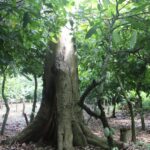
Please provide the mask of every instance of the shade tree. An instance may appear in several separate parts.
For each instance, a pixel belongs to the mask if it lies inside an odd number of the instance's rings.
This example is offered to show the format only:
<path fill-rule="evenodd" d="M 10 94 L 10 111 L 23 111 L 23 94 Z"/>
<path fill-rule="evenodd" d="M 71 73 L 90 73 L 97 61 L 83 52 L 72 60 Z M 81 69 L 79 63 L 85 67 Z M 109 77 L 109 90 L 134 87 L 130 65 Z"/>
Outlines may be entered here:
<path fill-rule="evenodd" d="M 116 76 L 120 87 L 121 87 L 123 94 L 128 101 L 131 107 L 130 99 L 126 96 L 128 91 L 132 88 L 131 83 L 134 83 L 132 75 L 128 77 L 127 73 L 128 73 L 127 69 L 132 63 L 136 66 L 134 59 L 138 56 L 139 50 L 142 54 L 142 58 L 146 52 L 146 44 L 141 46 L 142 41 L 144 41 L 143 34 L 143 24 L 139 26 L 136 26 L 137 18 L 143 19 L 148 23 L 148 18 L 147 7 L 148 1 L 136 2 L 118 0 L 120 1 L 107 1 L 109 0 L 97 3 L 95 0 L 92 4 L 85 2 L 89 5 L 85 7 L 84 3 L 80 3 L 79 12 L 72 15 L 75 21 L 76 27 L 72 34 L 76 37 L 76 42 L 69 33 L 72 32 L 72 22 L 70 27 L 66 22 L 70 13 L 67 13 L 68 9 L 75 3 L 64 1 L 52 1 L 51 3 L 48 1 L 39 2 L 27 1 L 21 5 L 23 8 L 22 12 L 20 13 L 22 17 L 19 34 L 20 34 L 22 43 L 18 49 L 16 46 L 13 56 L 15 56 L 17 64 L 22 64 L 18 62 L 24 62 L 22 67 L 28 71 L 32 70 L 31 65 L 33 57 L 40 57 L 44 53 L 46 57 L 43 79 L 43 96 L 40 109 L 34 121 L 21 133 L 12 140 L 14 141 L 25 142 L 43 140 L 53 145 L 57 145 L 58 150 L 65 149 L 73 149 L 73 145 L 77 145 L 84 146 L 88 143 L 92 144 L 96 144 L 104 148 L 108 148 L 106 141 L 100 140 L 91 133 L 82 123 L 82 119 L 81 108 L 90 113 L 90 114 L 103 120 L 105 116 L 102 105 L 103 97 L 107 89 L 106 86 L 107 81 L 111 80 L 108 75 L 110 71 L 112 77 Z M 98 90 L 97 102 L 102 114 L 98 116 L 85 105 L 84 100 L 95 87 L 98 87 L 95 91 L 96 95 Z M 80 82 L 82 93 L 79 97 L 77 66 L 76 57 L 77 53 L 79 58 L 79 68 Z M 106 119 L 105 122 L 104 128 L 109 129 Z M 67 26 L 69 29 L 65 27 L 61 31 L 59 30 L 60 26 Z M 29 57 L 29 66 L 24 67 L 26 62 L 28 62 Z M 112 140 L 112 143 L 109 143 L 109 148 L 114 144 Z M 109 140 L 111 136 L 107 136 L 109 142 L 113 139 Z M 89 84 L 90 80 L 93 80 L 91 84 Z M 62 37 L 57 33 L 61 32 L 61 36 Z M 46 46 L 47 54 L 44 47 Z M 44 127 L 44 131 L 40 129 Z M 50 45 L 47 47 L 47 42 Z"/>

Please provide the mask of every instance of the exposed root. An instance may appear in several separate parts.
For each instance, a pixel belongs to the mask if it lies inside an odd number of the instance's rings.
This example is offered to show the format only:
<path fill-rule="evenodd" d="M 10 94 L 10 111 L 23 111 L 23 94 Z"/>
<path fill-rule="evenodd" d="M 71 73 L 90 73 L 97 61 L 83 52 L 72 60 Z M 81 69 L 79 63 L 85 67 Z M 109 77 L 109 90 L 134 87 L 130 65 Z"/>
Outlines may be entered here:
<path fill-rule="evenodd" d="M 82 124 L 80 124 L 81 130 L 82 128 L 83 133 L 85 136 L 87 140 L 88 144 L 98 146 L 104 149 L 109 149 L 109 147 L 107 143 L 107 140 L 103 138 L 100 138 L 92 133 L 89 128 Z"/>
<path fill-rule="evenodd" d="M 83 146 L 83 147 L 88 145 L 85 135 L 84 135 L 82 130 L 79 124 L 80 123 L 78 123 L 75 121 L 74 120 L 72 124 L 73 136 L 73 145 L 76 146 Z"/>

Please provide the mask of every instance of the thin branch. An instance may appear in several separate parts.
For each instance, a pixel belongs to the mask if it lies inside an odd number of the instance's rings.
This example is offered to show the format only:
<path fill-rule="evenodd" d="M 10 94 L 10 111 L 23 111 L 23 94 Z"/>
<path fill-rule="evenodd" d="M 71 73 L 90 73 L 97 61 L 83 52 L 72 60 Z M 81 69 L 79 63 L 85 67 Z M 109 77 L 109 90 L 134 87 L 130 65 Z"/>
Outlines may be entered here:
<path fill-rule="evenodd" d="M 115 26 L 112 30 L 113 31 L 122 26 L 129 25 L 131 25 L 129 23 L 125 23 L 120 25 Z"/>
<path fill-rule="evenodd" d="M 128 2 L 120 8 L 119 11 L 120 11 L 129 4 L 130 4 L 130 1 L 126 1 Z"/>
<path fill-rule="evenodd" d="M 119 5 L 118 0 L 116 0 L 116 15 L 118 18 L 119 14 Z"/>
<path fill-rule="evenodd" d="M 123 53 L 134 54 L 139 53 L 139 51 L 140 51 L 145 47 L 142 47 L 133 49 L 126 50 L 122 50 L 112 53 L 115 54 Z"/>
<path fill-rule="evenodd" d="M 80 102 L 78 103 L 83 104 L 84 104 L 84 101 L 85 99 L 95 87 L 101 84 L 105 79 L 104 75 L 100 80 L 101 81 L 97 81 L 93 80 L 90 85 L 89 85 L 81 96 L 80 98 Z"/>
<path fill-rule="evenodd" d="M 141 15 L 150 14 L 149 12 L 141 12 L 143 13 L 139 13 L 131 15 L 126 16 L 118 17 L 118 19 L 122 19 L 129 18 Z M 122 15 L 124 15 L 123 13 Z"/>
<path fill-rule="evenodd" d="M 88 115 L 89 115 L 95 118 L 96 119 L 100 118 L 100 116 L 90 109 L 87 105 L 83 104 L 84 105 L 80 105 L 82 109 L 84 109 Z"/>

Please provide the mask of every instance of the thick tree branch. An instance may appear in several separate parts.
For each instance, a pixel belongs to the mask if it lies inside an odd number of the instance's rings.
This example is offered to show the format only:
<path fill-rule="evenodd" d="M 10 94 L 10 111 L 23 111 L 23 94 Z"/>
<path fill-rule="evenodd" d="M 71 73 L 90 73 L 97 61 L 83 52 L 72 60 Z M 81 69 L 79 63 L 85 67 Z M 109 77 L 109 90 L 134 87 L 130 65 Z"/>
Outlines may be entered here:
<path fill-rule="evenodd" d="M 82 109 L 84 109 L 88 115 L 89 115 L 95 118 L 96 119 L 100 118 L 100 115 L 99 115 L 95 112 L 90 109 L 87 105 L 83 104 L 84 105 L 80 105 Z"/>
<path fill-rule="evenodd" d="M 114 54 L 125 53 L 131 54 L 135 54 L 142 50 L 144 47 L 140 47 L 136 48 L 127 50 L 122 50 L 115 52 L 114 53 Z"/>
<path fill-rule="evenodd" d="M 101 117 L 97 114 L 86 105 L 84 103 L 85 98 L 89 95 L 92 90 L 102 83 L 105 79 L 104 75 L 100 80 L 101 81 L 96 82 L 95 80 L 92 81 L 90 85 L 89 85 L 81 96 L 80 98 L 79 105 L 80 107 L 86 111 L 86 113 L 95 118 L 96 119 Z"/>
<path fill-rule="evenodd" d="M 101 84 L 105 79 L 105 77 L 103 77 L 99 80 L 101 81 L 97 81 L 93 80 L 90 85 L 89 85 L 81 96 L 80 98 L 80 102 L 78 103 L 83 104 L 85 99 L 95 87 Z"/>

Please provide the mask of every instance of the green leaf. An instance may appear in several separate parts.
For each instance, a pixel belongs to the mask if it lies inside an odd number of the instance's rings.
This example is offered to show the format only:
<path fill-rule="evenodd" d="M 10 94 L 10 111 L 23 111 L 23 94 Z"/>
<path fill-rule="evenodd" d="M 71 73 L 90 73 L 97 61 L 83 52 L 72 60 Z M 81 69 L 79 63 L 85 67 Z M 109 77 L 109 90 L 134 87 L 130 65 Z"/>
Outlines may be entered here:
<path fill-rule="evenodd" d="M 25 28 L 30 21 L 30 17 L 28 12 L 25 12 L 23 18 L 23 28 Z"/>
<path fill-rule="evenodd" d="M 116 29 L 113 33 L 113 41 L 116 43 L 114 44 L 118 44 L 120 41 L 120 36 L 117 30 Z"/>
<path fill-rule="evenodd" d="M 132 1 L 138 3 L 136 2 L 140 2 L 140 0 L 132 0 Z"/>
<path fill-rule="evenodd" d="M 137 31 L 135 29 L 131 36 L 130 43 L 130 48 L 134 48 L 135 45 L 137 40 Z"/>
<path fill-rule="evenodd" d="M 110 134 L 110 130 L 107 126 L 105 129 L 104 127 L 104 133 L 105 137 L 108 137 Z"/>
<path fill-rule="evenodd" d="M 110 2 L 109 0 L 104 0 L 104 5 L 107 6 L 111 3 Z"/>
<path fill-rule="evenodd" d="M 140 11 L 144 11 L 145 9 L 148 5 L 149 4 L 145 3 L 143 4 L 142 4 L 136 7 L 131 10 L 131 13 L 139 13 Z"/>
<path fill-rule="evenodd" d="M 121 4 L 126 0 L 119 0 L 118 3 Z"/>
<path fill-rule="evenodd" d="M 115 134 L 115 129 L 114 128 L 110 128 L 110 134 L 113 135 Z"/>
<path fill-rule="evenodd" d="M 92 35 L 96 33 L 96 29 L 99 27 L 95 26 L 92 26 L 94 27 L 90 28 L 85 37 L 85 39 L 87 39 L 91 37 Z"/>
<path fill-rule="evenodd" d="M 98 4 L 97 7 L 100 12 L 101 10 L 101 6 L 102 5 Z"/>
<path fill-rule="evenodd" d="M 16 6 L 16 0 L 12 0 L 12 4 L 15 8 Z"/>
<path fill-rule="evenodd" d="M 47 7 L 52 9 L 53 7 L 52 3 L 45 3 L 45 4 Z"/>
<path fill-rule="evenodd" d="M 62 0 L 62 1 L 65 6 L 66 4 L 67 6 L 68 0 Z"/>

